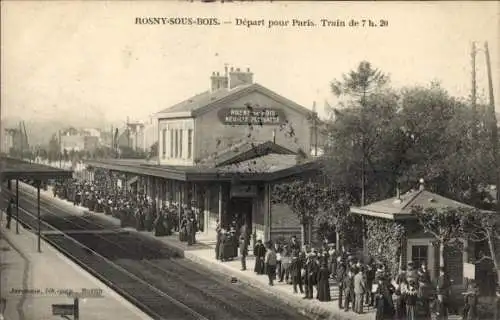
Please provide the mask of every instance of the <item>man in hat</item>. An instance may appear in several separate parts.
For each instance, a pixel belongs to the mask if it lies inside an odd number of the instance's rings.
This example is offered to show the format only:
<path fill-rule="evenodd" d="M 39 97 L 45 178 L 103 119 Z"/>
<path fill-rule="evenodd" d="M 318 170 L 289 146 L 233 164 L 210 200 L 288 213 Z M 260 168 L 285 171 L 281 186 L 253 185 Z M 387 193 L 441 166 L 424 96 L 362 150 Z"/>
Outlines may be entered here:
<path fill-rule="evenodd" d="M 339 255 L 337 259 L 337 261 L 336 280 L 339 288 L 339 292 L 338 305 L 339 309 L 342 309 L 343 300 L 344 288 L 344 280 L 346 276 L 347 271 L 345 262 L 342 256 L 343 255 Z"/>
<path fill-rule="evenodd" d="M 15 205 L 14 200 L 12 197 L 9 202 L 8 206 L 6 210 L 6 216 L 7 220 L 6 227 L 8 229 L 10 229 L 11 221 L 12 220 L 13 208 Z"/>
<path fill-rule="evenodd" d="M 447 319 L 448 313 L 448 301 L 449 293 L 451 285 L 449 279 L 447 275 L 444 267 L 440 267 L 440 274 L 437 280 L 436 290 L 438 301 L 438 312 L 441 319 Z"/>
<path fill-rule="evenodd" d="M 289 247 L 292 252 L 292 253 L 297 252 L 299 252 L 301 247 L 300 244 L 297 239 L 296 236 L 292 236 L 290 240 Z"/>
<path fill-rule="evenodd" d="M 299 254 L 298 252 L 294 252 L 291 262 L 290 267 L 290 273 L 292 280 L 293 290 L 296 295 L 297 291 L 297 287 L 298 285 L 301 294 L 303 294 L 304 293 L 302 281 L 302 262 L 300 258 L 299 259 Z"/>
<path fill-rule="evenodd" d="M 364 295 L 366 291 L 366 285 L 364 277 L 362 268 L 356 268 L 355 270 L 356 274 L 354 277 L 354 287 L 355 301 L 354 312 L 360 314 L 363 312 L 363 305 Z"/>
<path fill-rule="evenodd" d="M 267 250 L 265 256 L 265 265 L 266 270 L 269 280 L 269 286 L 273 286 L 274 279 L 276 278 L 276 274 L 277 258 L 276 253 L 271 243 L 267 243 Z"/>
<path fill-rule="evenodd" d="M 248 245 L 247 240 L 244 234 L 243 233 L 240 237 L 239 242 L 239 247 L 241 258 L 241 270 L 244 271 L 246 270 L 246 258 L 248 254 Z"/>
<path fill-rule="evenodd" d="M 255 264 L 254 271 L 258 274 L 264 274 L 264 258 L 266 253 L 266 249 L 264 245 L 263 244 L 261 239 L 258 239 L 253 251 L 254 252 L 255 260 Z"/>
<path fill-rule="evenodd" d="M 317 257 L 316 252 L 311 252 L 313 253 L 310 253 L 307 259 L 305 269 L 306 273 L 305 278 L 305 283 L 306 287 L 305 290 L 306 295 L 303 299 L 312 299 L 313 297 L 313 288 L 316 284 L 317 277 L 319 268 L 317 261 Z"/>
<path fill-rule="evenodd" d="M 351 302 L 354 302 L 354 275 L 352 270 L 349 270 L 346 275 L 343 281 L 344 297 L 344 311 L 349 311 L 349 307 Z"/>

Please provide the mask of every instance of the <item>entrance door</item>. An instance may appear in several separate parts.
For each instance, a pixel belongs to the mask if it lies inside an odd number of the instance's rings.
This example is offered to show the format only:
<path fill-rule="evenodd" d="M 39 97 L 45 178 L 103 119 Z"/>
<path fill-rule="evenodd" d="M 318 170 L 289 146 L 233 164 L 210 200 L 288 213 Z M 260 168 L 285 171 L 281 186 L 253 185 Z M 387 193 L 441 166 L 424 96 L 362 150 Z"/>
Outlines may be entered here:
<path fill-rule="evenodd" d="M 247 234 L 250 234 L 252 229 L 252 216 L 253 202 L 253 198 L 233 197 L 231 200 L 230 211 L 229 213 L 230 221 L 236 220 L 237 225 L 241 227 L 241 226 L 246 225 L 247 230 Z"/>
<path fill-rule="evenodd" d="M 417 269 L 421 266 L 422 262 L 426 262 L 427 268 L 431 277 L 431 281 L 435 279 L 435 261 L 434 257 L 435 253 L 434 248 L 431 243 L 432 243 L 432 239 L 425 238 L 421 239 L 407 239 L 407 262 L 412 261 Z"/>

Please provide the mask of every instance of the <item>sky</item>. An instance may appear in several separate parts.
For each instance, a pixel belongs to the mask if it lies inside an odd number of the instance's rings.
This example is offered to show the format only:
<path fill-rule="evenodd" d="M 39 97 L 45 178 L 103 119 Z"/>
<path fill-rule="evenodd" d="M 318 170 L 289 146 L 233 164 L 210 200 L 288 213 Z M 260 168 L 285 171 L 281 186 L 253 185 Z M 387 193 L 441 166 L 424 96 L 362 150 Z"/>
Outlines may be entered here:
<path fill-rule="evenodd" d="M 129 1 L 49 2 L 1 1 L 1 91 L 2 117 L 19 116 L 28 119 L 42 119 L 63 117 L 68 115 L 112 121 L 141 120 L 176 103 L 209 89 L 209 78 L 213 71 L 224 71 L 224 64 L 252 70 L 256 82 L 308 108 L 316 101 L 321 116 L 325 99 L 335 104 L 329 84 L 365 60 L 389 75 L 395 87 L 427 84 L 437 79 L 451 95 L 467 97 L 471 89 L 471 42 L 476 40 L 482 49 L 486 40 L 489 44 L 497 109 L 500 99 L 500 3 L 495 1 L 485 2 L 338 2 L 207 3 L 191 2 Z M 232 22 L 216 26 L 142 25 L 135 23 L 137 17 L 193 18 L 202 17 Z M 350 21 L 359 20 L 387 21 L 388 27 L 321 27 L 321 19 Z M 479 96 L 487 97 L 487 79 L 484 52 L 479 50 L 477 57 L 477 79 Z M 312 20 L 316 27 L 267 27 L 269 20 L 290 20 Z M 265 19 L 265 27 L 235 25 L 236 18 L 252 20 Z"/>

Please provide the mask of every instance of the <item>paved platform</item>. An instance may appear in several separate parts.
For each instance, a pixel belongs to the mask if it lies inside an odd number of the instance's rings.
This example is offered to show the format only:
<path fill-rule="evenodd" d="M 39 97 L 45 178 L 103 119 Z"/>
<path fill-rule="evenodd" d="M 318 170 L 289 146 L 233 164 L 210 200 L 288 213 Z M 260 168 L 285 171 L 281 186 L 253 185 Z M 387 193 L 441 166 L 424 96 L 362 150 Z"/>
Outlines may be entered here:
<path fill-rule="evenodd" d="M 338 288 L 332 280 L 331 285 L 332 302 L 321 302 L 315 299 L 311 300 L 305 300 L 301 294 L 294 294 L 291 285 L 277 282 L 272 287 L 268 285 L 267 277 L 263 275 L 258 275 L 253 272 L 254 262 L 254 258 L 251 256 L 247 258 L 247 271 L 241 271 L 241 265 L 239 259 L 233 261 L 221 262 L 215 259 L 215 252 L 213 244 L 213 239 L 209 237 L 204 238 L 205 234 L 202 233 L 197 236 L 198 243 L 192 246 L 187 246 L 187 244 L 179 241 L 177 235 L 162 237 L 156 237 L 150 232 L 145 231 L 139 232 L 132 228 L 125 228 L 125 230 L 142 234 L 145 237 L 150 237 L 162 242 L 167 246 L 175 250 L 182 256 L 192 261 L 200 264 L 228 277 L 235 278 L 241 283 L 252 286 L 280 299 L 292 307 L 305 313 L 313 316 L 318 319 L 326 319 L 363 320 L 373 319 L 375 315 L 375 310 L 365 308 L 365 313 L 360 315 L 353 312 L 345 312 L 338 309 Z M 77 215 L 82 215 L 87 209 L 83 207 L 75 206 L 71 203 L 65 200 L 58 198 L 54 198 L 50 189 L 47 191 L 41 191 L 41 196 L 46 199 L 52 199 L 54 204 Z M 93 213 L 101 218 L 119 226 L 120 220 L 111 216 L 103 214 Z M 28 185 L 20 184 L 21 189 L 36 195 L 36 190 Z"/>
<path fill-rule="evenodd" d="M 95 289 L 103 295 L 97 298 L 88 298 L 80 301 L 80 320 L 104 320 L 115 319 L 132 320 L 151 319 L 149 317 L 105 285 L 82 269 L 42 240 L 42 253 L 37 253 L 37 240 L 35 235 L 20 227 L 20 235 L 16 234 L 15 227 L 9 230 L 5 228 L 5 222 L 1 220 L 0 235 L 0 259 L 1 297 L 6 299 L 6 308 L 4 314 L 4 320 L 60 320 L 61 317 L 52 315 L 52 304 L 70 304 L 74 301 L 67 295 L 67 291 L 80 292 L 84 289 Z"/>

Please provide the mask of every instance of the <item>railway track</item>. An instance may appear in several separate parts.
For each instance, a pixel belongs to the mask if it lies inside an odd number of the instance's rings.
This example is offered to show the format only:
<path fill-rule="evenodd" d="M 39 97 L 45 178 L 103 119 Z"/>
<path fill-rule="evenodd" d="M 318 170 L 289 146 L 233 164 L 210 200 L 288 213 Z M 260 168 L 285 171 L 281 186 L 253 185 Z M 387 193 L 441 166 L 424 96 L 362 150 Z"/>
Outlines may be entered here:
<path fill-rule="evenodd" d="M 270 298 L 251 288 L 243 288 L 229 283 L 226 279 L 219 277 L 211 272 L 181 259 L 176 258 L 175 254 L 153 239 L 145 239 L 138 234 L 122 232 L 120 228 L 102 223 L 91 217 L 75 216 L 67 213 L 65 209 L 42 198 L 41 204 L 44 238 L 92 273 L 108 284 L 155 319 L 205 319 L 230 320 L 271 319 L 284 320 L 305 319 L 305 317 L 291 310 L 281 302 Z M 20 198 L 20 220 L 36 229 L 37 225 L 36 218 L 28 213 L 36 211 L 36 203 L 31 194 L 23 192 Z M 45 232 L 55 229 L 68 231 L 69 235 Z"/>

